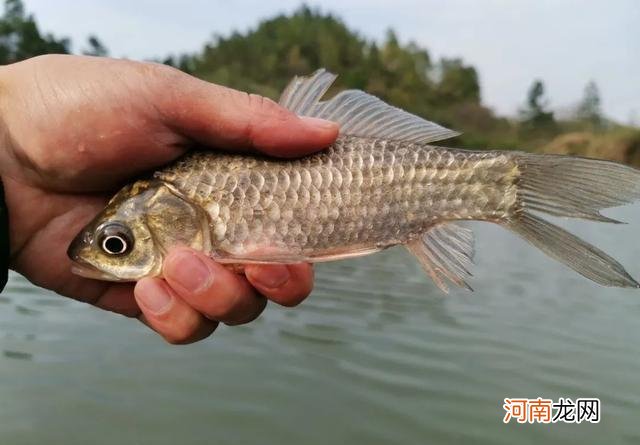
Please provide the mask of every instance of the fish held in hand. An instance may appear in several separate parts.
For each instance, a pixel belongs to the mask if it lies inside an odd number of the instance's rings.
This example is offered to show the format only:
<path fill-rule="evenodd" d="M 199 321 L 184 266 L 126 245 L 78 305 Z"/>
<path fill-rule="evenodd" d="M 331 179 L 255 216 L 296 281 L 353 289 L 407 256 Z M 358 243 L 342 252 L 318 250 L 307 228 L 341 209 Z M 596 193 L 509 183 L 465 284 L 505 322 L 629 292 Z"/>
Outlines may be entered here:
<path fill-rule="evenodd" d="M 336 76 L 321 69 L 309 77 L 295 78 L 281 95 L 280 104 L 299 115 L 326 119 L 340 123 L 340 134 L 335 143 L 322 152 L 296 160 L 284 160 L 251 154 L 231 154 L 223 152 L 193 152 L 155 174 L 152 179 L 138 181 L 122 189 L 99 215 L 77 236 L 68 250 L 77 274 L 104 280 L 130 281 L 161 274 L 163 257 L 174 245 L 185 245 L 208 253 L 216 260 L 227 264 L 319 262 L 361 256 L 396 245 L 405 245 L 436 284 L 445 291 L 448 283 L 467 288 L 474 247 L 472 231 L 457 224 L 466 220 L 490 221 L 514 231 L 539 249 L 593 281 L 606 286 L 638 287 L 638 283 L 610 256 L 543 218 L 539 214 L 613 222 L 599 211 L 628 203 L 640 198 L 640 170 L 605 160 L 507 151 L 471 151 L 440 147 L 433 144 L 459 134 L 390 105 L 362 91 L 346 90 L 329 100 L 321 100 Z"/>

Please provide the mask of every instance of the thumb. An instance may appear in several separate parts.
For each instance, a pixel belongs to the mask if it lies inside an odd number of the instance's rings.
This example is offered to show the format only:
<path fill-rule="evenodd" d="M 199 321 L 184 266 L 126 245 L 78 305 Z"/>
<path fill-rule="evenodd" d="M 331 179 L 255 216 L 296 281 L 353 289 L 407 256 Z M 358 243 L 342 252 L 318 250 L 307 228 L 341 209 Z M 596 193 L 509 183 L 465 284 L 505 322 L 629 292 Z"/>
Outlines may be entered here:
<path fill-rule="evenodd" d="M 163 112 L 165 124 L 177 132 L 204 145 L 233 149 L 253 149 L 273 156 L 292 157 L 305 155 L 330 145 L 337 137 L 339 128 L 336 123 L 320 119 L 298 116 L 269 99 L 258 95 L 245 93 L 200 80 L 194 77 L 181 73 L 172 81 L 171 90 L 163 104 Z"/>

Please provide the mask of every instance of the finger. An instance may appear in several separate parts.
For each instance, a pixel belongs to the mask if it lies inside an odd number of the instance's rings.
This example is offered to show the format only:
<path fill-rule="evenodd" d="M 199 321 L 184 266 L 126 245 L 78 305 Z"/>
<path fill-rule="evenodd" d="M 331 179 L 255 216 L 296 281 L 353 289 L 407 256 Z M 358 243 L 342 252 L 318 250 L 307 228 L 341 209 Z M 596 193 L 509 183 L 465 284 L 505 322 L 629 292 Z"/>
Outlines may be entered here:
<path fill-rule="evenodd" d="M 253 148 L 270 155 L 289 157 L 305 155 L 330 145 L 338 136 L 338 124 L 315 118 L 299 117 L 267 98 L 253 94 L 249 94 L 203 81 L 181 73 L 176 76 L 171 76 L 169 92 L 163 91 L 164 101 L 161 108 L 166 118 L 166 124 L 178 132 L 205 145 L 223 148 Z"/>
<path fill-rule="evenodd" d="M 259 316 L 266 306 L 266 299 L 257 293 L 249 284 L 244 276 L 231 272 L 225 267 L 199 252 L 184 248 L 177 248 L 170 252 L 165 259 L 163 266 L 163 275 L 172 288 L 181 299 L 210 319 L 223 322 L 230 325 L 235 325 L 250 322 Z"/>
<path fill-rule="evenodd" d="M 140 314 L 140 308 L 134 297 L 134 286 L 129 283 L 118 283 L 108 285 L 96 300 L 91 303 L 98 308 L 118 313 L 130 317 L 138 317 Z"/>
<path fill-rule="evenodd" d="M 279 265 L 249 265 L 245 267 L 245 274 L 249 282 L 261 293 L 271 300 L 281 305 L 289 307 L 295 306 L 302 302 L 312 291 L 314 275 L 312 266 L 310 264 L 302 263 L 301 264 Z"/>
<path fill-rule="evenodd" d="M 158 278 L 144 278 L 136 284 L 134 291 L 135 297 L 146 323 L 172 344 L 188 344 L 205 338 L 212 334 L 217 327 L 217 323 L 206 318 L 178 297 L 174 293 L 166 282 Z"/>

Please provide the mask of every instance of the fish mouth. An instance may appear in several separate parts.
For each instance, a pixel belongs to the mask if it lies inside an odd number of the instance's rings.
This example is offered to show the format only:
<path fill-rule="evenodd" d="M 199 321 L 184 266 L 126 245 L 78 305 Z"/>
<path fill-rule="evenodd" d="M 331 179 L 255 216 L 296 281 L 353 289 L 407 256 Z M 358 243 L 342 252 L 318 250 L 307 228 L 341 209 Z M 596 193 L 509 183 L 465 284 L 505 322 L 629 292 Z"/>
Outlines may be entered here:
<path fill-rule="evenodd" d="M 117 282 L 126 281 L 108 273 L 98 270 L 93 267 L 89 265 L 79 264 L 72 264 L 71 272 L 76 275 L 86 278 L 104 281 L 108 281 Z"/>
<path fill-rule="evenodd" d="M 104 281 L 118 282 L 123 280 L 113 275 L 98 269 L 82 258 L 80 254 L 82 251 L 84 245 L 91 244 L 91 239 L 89 239 L 87 234 L 89 231 L 83 229 L 72 241 L 68 248 L 67 253 L 68 257 L 72 260 L 71 272 L 76 275 L 85 278 Z"/>

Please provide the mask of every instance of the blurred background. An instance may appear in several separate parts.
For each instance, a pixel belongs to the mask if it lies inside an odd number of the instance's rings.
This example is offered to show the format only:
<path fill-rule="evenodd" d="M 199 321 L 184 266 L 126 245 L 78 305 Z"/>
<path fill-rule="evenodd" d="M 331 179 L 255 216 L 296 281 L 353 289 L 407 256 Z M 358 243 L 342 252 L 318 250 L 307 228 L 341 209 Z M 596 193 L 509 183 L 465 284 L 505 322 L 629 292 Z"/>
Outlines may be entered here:
<path fill-rule="evenodd" d="M 13 275 L 0 303 L 0 444 L 168 443 L 478 443 L 639 443 L 640 395 L 640 296 L 637 291 L 599 288 L 494 227 L 477 224 L 478 246 L 473 294 L 458 292 L 443 297 L 409 256 L 399 249 L 367 258 L 319 266 L 315 294 L 296 310 L 272 307 L 251 326 L 220 329 L 211 340 L 187 347 L 170 347 L 135 323 L 50 294 Z M 276 98 L 291 77 L 324 67 L 340 75 L 335 89 L 358 88 L 465 134 L 446 143 L 458 147 L 526 150 L 606 158 L 640 166 L 640 3 L 635 1 L 417 1 L 233 1 L 6 0 L 0 21 L 0 65 L 42 54 L 67 53 L 120 57 L 165 63 L 209 81 Z M 503 397 L 599 397 L 602 401 L 602 423 L 595 425 L 503 425 Z M 640 205 L 611 211 L 610 216 L 634 223 L 618 227 L 562 222 L 619 259 L 638 277 Z"/>

